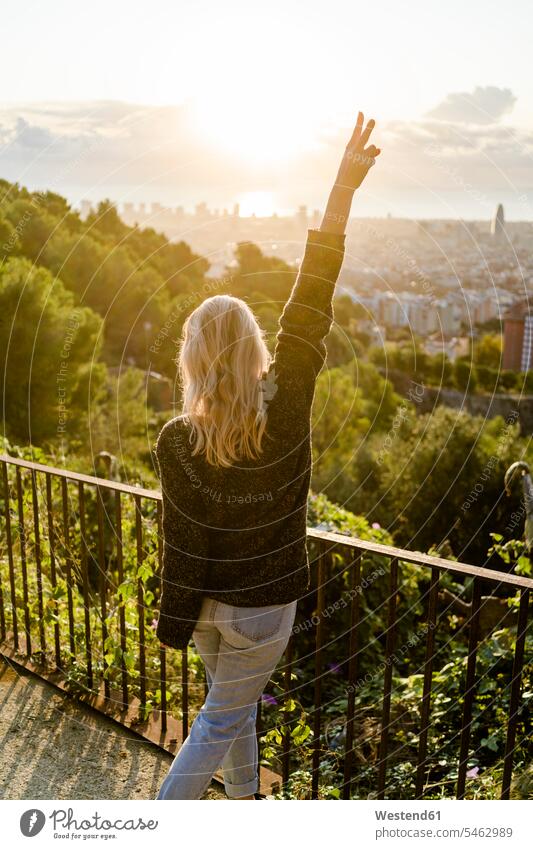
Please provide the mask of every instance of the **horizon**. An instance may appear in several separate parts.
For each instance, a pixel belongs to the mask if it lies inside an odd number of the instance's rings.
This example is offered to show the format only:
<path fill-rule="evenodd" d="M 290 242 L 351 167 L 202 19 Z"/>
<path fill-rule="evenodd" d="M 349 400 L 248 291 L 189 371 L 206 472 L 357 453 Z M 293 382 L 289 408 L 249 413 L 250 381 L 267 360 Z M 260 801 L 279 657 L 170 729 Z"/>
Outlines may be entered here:
<path fill-rule="evenodd" d="M 159 203 L 168 207 L 182 206 L 192 208 L 199 202 L 206 202 L 210 208 L 229 208 L 239 202 L 244 217 L 292 214 L 300 205 L 321 209 L 325 202 L 326 189 L 334 170 L 333 161 L 342 147 L 341 132 L 321 143 L 319 151 L 305 153 L 295 161 L 294 156 L 281 157 L 257 167 L 221 149 L 213 151 L 189 124 L 191 104 L 162 111 L 107 100 L 106 105 L 66 103 L 0 107 L 0 177 L 26 186 L 33 191 L 52 190 L 64 195 L 74 205 L 86 198 L 93 203 L 108 197 L 116 203 Z M 533 221 L 533 188 L 530 184 L 529 149 L 523 148 L 513 162 L 513 169 L 522 173 L 521 184 L 513 183 L 513 174 L 504 172 L 495 153 L 492 163 L 483 155 L 472 164 L 472 153 L 458 155 L 454 148 L 436 148 L 435 141 L 407 152 L 400 136 L 390 124 L 380 126 L 379 119 L 376 134 L 385 137 L 383 157 L 372 184 L 364 189 L 354 208 L 354 216 L 381 217 L 463 220 L 490 220 L 498 203 L 504 204 L 507 221 Z M 431 131 L 459 135 L 480 132 L 474 125 L 450 125 L 431 121 Z M 168 125 L 178 121 L 186 131 L 175 144 L 171 139 L 155 150 L 153 137 L 168 137 Z M 287 169 L 293 169 L 294 180 L 287 178 Z M 154 123 L 146 138 L 146 122 Z M 181 163 L 180 151 L 186 152 L 187 160 Z M 495 123 L 494 131 L 497 135 L 502 129 Z"/>
<path fill-rule="evenodd" d="M 205 204 L 208 215 L 212 218 L 236 218 L 245 219 L 252 218 L 265 221 L 272 219 L 284 220 L 293 218 L 298 214 L 299 208 L 297 207 L 263 215 L 252 212 L 243 213 L 241 208 L 238 214 L 233 213 L 230 204 L 226 207 L 220 207 L 211 206 L 207 200 L 203 199 L 196 204 L 188 206 L 178 203 L 168 206 L 162 205 L 162 210 L 147 209 L 155 204 L 161 204 L 160 198 L 147 198 L 133 204 L 135 212 L 142 212 L 141 206 L 145 206 L 144 212 L 147 218 L 166 212 L 175 213 L 181 209 L 184 215 L 190 217 L 196 217 L 196 205 Z M 469 224 L 486 224 L 491 222 L 500 202 L 496 201 L 492 214 L 486 218 L 469 218 L 448 216 L 422 216 L 394 215 L 389 213 L 382 215 L 355 215 L 351 213 L 349 217 L 349 221 L 366 220 L 380 220 L 420 222 L 424 221 L 433 222 L 453 222 Z M 81 202 L 90 202 L 94 209 L 99 202 L 110 201 L 117 209 L 120 216 L 124 211 L 124 204 L 131 201 L 118 201 L 110 197 L 103 196 L 93 201 L 88 198 L 82 198 Z M 504 209 L 505 223 L 514 225 L 533 224 L 533 219 L 519 218 L 508 218 L 505 203 L 501 203 Z M 309 219 L 315 212 L 320 214 L 323 210 L 319 208 L 310 208 L 303 204 L 306 209 Z M 72 202 L 67 198 L 76 209 L 80 211 L 80 201 Z"/>

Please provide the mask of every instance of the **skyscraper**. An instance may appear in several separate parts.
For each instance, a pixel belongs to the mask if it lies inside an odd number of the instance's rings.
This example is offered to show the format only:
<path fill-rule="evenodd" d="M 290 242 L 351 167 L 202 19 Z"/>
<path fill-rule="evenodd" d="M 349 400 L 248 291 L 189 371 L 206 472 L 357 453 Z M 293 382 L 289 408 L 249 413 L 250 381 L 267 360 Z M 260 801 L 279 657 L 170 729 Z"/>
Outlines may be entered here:
<path fill-rule="evenodd" d="M 80 202 L 80 215 L 82 219 L 86 219 L 90 215 L 92 211 L 92 202 L 86 199 L 82 199 Z"/>
<path fill-rule="evenodd" d="M 298 224 L 302 229 L 307 229 L 308 223 L 308 216 L 307 209 L 306 205 L 299 206 L 295 217 Z"/>
<path fill-rule="evenodd" d="M 496 240 L 500 241 L 505 239 L 505 228 L 504 209 L 502 204 L 500 203 L 497 207 L 494 217 L 491 223 L 491 236 Z"/>
<path fill-rule="evenodd" d="M 503 368 L 518 371 L 529 371 L 533 366 L 533 317 L 530 313 L 530 304 L 526 301 L 514 305 L 503 317 L 504 325 Z"/>

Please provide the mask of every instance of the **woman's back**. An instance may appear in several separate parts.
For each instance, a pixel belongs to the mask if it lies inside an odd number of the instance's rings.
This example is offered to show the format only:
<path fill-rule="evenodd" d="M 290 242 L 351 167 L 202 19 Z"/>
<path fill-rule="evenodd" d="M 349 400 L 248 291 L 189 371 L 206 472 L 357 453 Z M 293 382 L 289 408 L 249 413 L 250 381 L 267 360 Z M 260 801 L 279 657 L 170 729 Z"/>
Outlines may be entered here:
<path fill-rule="evenodd" d="M 187 416 L 176 417 L 163 428 L 156 447 L 164 495 L 165 577 L 173 585 L 162 607 L 158 633 L 165 642 L 176 638 L 176 628 L 183 637 L 191 633 L 203 594 L 232 605 L 255 606 L 289 602 L 306 593 L 309 571 L 306 547 L 306 508 L 311 472 L 311 409 L 316 378 L 325 359 L 325 340 L 332 322 L 332 296 L 344 254 L 344 236 L 309 230 L 307 248 L 294 288 L 281 317 L 274 359 L 263 381 L 267 423 L 259 456 L 234 462 L 229 466 L 213 465 L 202 452 L 194 453 L 194 431 Z"/>

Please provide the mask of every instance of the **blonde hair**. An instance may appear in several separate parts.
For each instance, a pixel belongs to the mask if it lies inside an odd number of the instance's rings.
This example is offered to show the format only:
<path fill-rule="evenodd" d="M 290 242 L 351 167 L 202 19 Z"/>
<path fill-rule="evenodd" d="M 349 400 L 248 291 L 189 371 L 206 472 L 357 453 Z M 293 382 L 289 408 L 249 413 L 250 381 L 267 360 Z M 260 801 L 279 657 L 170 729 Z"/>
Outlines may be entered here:
<path fill-rule="evenodd" d="M 264 402 L 262 378 L 270 365 L 270 356 L 261 330 L 252 311 L 243 300 L 227 295 L 217 295 L 207 299 L 190 314 L 184 324 L 178 359 L 178 364 L 183 392 L 183 411 L 192 426 L 191 440 L 194 444 L 193 454 L 204 453 L 208 462 L 213 465 L 227 467 L 244 458 L 257 458 L 262 450 L 261 445 L 266 425 L 266 410 Z"/>

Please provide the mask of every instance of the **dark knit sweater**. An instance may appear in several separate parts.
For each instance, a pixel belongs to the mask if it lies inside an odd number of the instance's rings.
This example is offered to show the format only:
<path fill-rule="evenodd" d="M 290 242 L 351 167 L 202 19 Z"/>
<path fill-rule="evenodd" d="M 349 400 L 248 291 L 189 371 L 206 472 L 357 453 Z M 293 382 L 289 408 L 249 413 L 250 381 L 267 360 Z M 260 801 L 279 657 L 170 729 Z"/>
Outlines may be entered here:
<path fill-rule="evenodd" d="M 190 428 L 184 415 L 173 419 L 161 429 L 155 448 L 163 496 L 163 554 L 162 593 L 157 633 L 161 642 L 176 648 L 185 648 L 193 631 L 204 595 L 235 606 L 249 607 L 288 603 L 304 595 L 309 585 L 309 569 L 306 542 L 307 499 L 311 472 L 311 411 L 316 379 L 326 357 L 325 339 L 331 327 L 333 293 L 344 255 L 344 236 L 310 229 L 304 257 L 293 290 L 281 316 L 274 357 L 267 378 L 268 387 L 267 424 L 260 459 L 240 461 L 229 468 L 211 466 L 202 454 L 191 456 Z"/>

